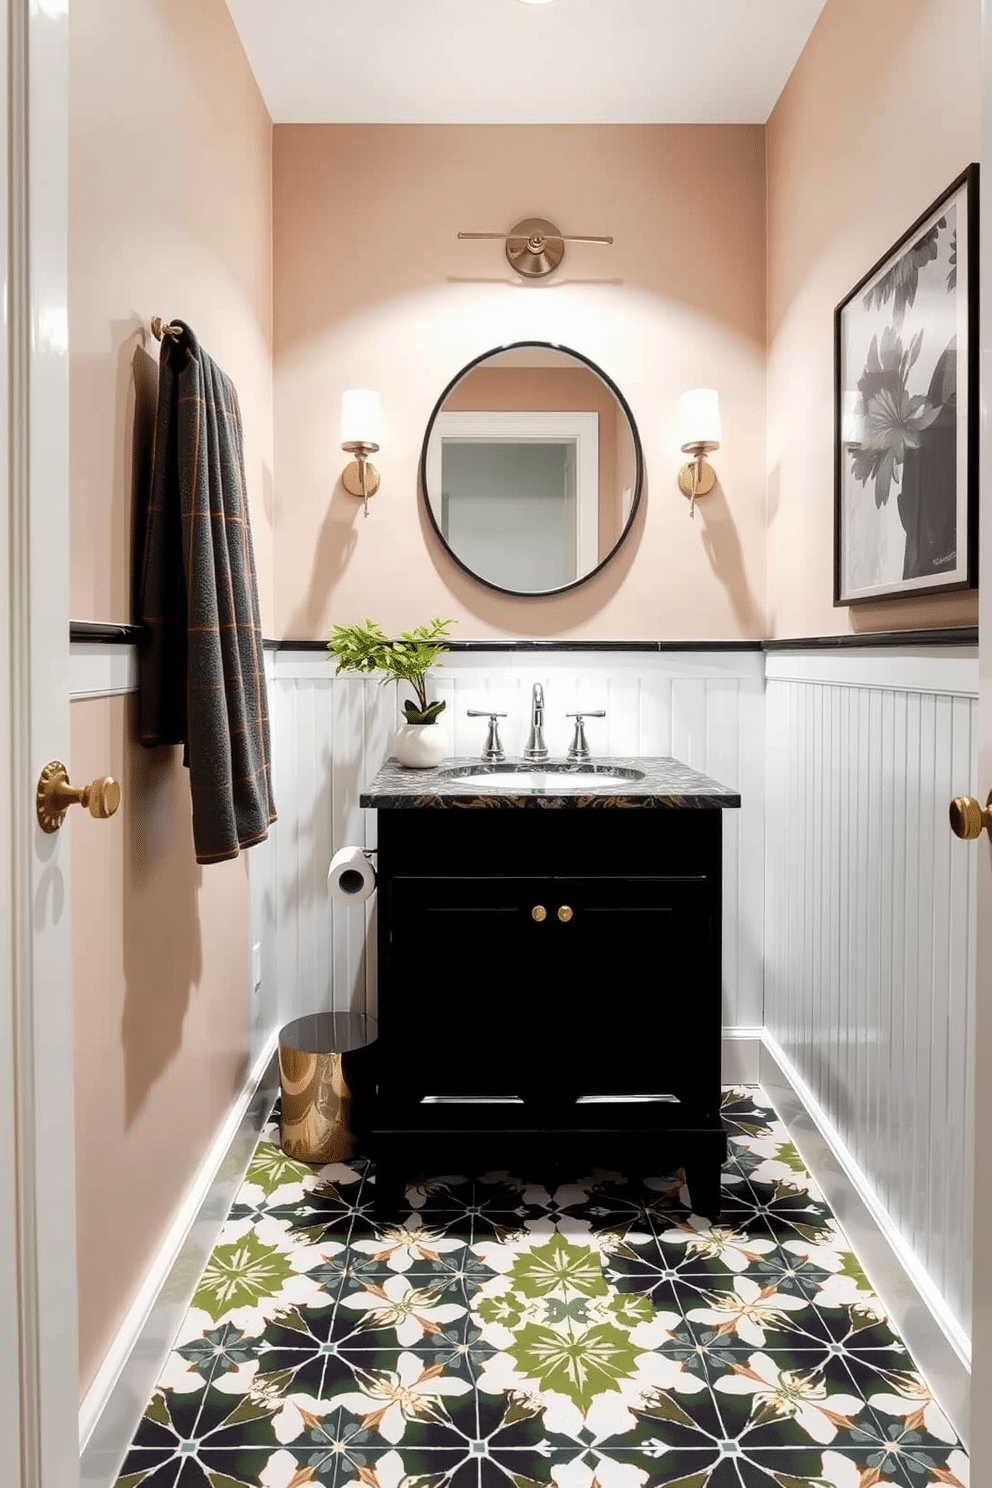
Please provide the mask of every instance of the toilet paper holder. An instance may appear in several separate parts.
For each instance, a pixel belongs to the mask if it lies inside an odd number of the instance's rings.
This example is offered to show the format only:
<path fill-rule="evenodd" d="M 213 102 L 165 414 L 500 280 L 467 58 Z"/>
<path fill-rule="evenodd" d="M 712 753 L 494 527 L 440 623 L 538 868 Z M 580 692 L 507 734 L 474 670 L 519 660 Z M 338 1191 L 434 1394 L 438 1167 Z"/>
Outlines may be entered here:
<path fill-rule="evenodd" d="M 378 849 L 350 845 L 340 849 L 333 857 L 328 872 L 328 886 L 331 897 L 340 903 L 349 904 L 361 903 L 371 897 L 377 885 L 377 877 L 373 858 Z"/>

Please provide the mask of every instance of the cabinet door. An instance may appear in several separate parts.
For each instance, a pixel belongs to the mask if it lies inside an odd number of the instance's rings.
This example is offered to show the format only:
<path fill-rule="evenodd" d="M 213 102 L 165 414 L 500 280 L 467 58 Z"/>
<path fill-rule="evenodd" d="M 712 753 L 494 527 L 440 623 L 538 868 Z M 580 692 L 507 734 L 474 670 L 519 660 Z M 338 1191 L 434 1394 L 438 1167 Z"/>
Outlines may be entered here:
<path fill-rule="evenodd" d="M 626 1109 L 631 1124 L 665 1114 L 663 1097 L 671 1097 L 669 1119 L 719 1107 L 721 997 L 719 897 L 710 878 L 555 878 L 551 906 L 555 919 L 558 974 L 549 990 L 554 1002 L 550 1046 L 560 1070 L 557 1082 L 562 1096 L 592 1121 L 596 1107 Z"/>
<path fill-rule="evenodd" d="M 539 1083 L 547 1032 L 545 1022 L 550 946 L 557 923 L 551 916 L 551 879 L 472 877 L 396 877 L 391 881 L 385 975 L 381 978 L 379 1016 L 380 1068 L 391 1102 L 403 1107 L 431 1105 L 440 1124 L 456 1119 L 459 1100 L 476 1107 L 481 1099 L 501 1108 L 500 1117 L 511 1124 L 521 1121 Z"/>

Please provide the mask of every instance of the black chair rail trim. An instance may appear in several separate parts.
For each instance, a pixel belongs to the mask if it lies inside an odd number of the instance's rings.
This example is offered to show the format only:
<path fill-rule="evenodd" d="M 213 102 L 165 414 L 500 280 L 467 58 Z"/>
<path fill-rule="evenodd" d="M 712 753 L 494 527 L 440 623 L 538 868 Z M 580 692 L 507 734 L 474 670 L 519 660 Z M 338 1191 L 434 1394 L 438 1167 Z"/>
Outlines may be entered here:
<path fill-rule="evenodd" d="M 445 643 L 451 652 L 550 653 L 591 652 L 766 652 L 808 650 L 840 650 L 866 648 L 974 646 L 978 644 L 978 626 L 923 629 L 767 640 L 617 640 L 451 640 Z M 85 622 L 72 621 L 70 625 L 70 642 L 115 645 L 139 645 L 144 633 L 144 627 L 123 623 Z M 326 642 L 318 640 L 265 639 L 265 649 L 289 652 L 326 652 Z"/>

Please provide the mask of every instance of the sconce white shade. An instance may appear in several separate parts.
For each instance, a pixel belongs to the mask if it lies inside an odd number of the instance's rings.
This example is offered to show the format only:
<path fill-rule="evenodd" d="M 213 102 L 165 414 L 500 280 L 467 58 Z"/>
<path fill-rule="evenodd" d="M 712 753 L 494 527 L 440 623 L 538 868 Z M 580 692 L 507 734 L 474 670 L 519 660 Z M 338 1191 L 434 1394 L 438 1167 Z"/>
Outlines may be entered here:
<path fill-rule="evenodd" d="M 679 420 L 680 447 L 684 451 L 689 451 L 698 445 L 706 445 L 713 449 L 720 446 L 722 431 L 718 391 L 712 389 L 700 388 L 685 392 L 680 399 Z"/>
<path fill-rule="evenodd" d="M 377 391 L 360 389 L 344 391 L 342 398 L 341 421 L 341 445 L 358 444 L 381 445 L 381 419 L 380 396 Z"/>

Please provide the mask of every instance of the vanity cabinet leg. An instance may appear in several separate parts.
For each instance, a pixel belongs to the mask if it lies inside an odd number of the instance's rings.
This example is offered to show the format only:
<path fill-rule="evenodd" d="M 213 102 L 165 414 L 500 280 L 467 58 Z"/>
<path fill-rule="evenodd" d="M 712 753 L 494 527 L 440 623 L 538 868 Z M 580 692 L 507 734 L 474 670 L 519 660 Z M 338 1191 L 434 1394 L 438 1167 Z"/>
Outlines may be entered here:
<path fill-rule="evenodd" d="M 406 1210 L 405 1200 L 406 1188 L 404 1178 L 399 1172 L 379 1163 L 376 1167 L 373 1212 L 375 1220 L 379 1222 L 397 1222 L 405 1216 Z"/>
<path fill-rule="evenodd" d="M 722 1202 L 721 1167 L 711 1162 L 700 1162 L 696 1164 L 687 1164 L 684 1169 L 691 1209 L 693 1213 L 707 1219 L 713 1224 L 719 1223 L 721 1215 Z"/>

